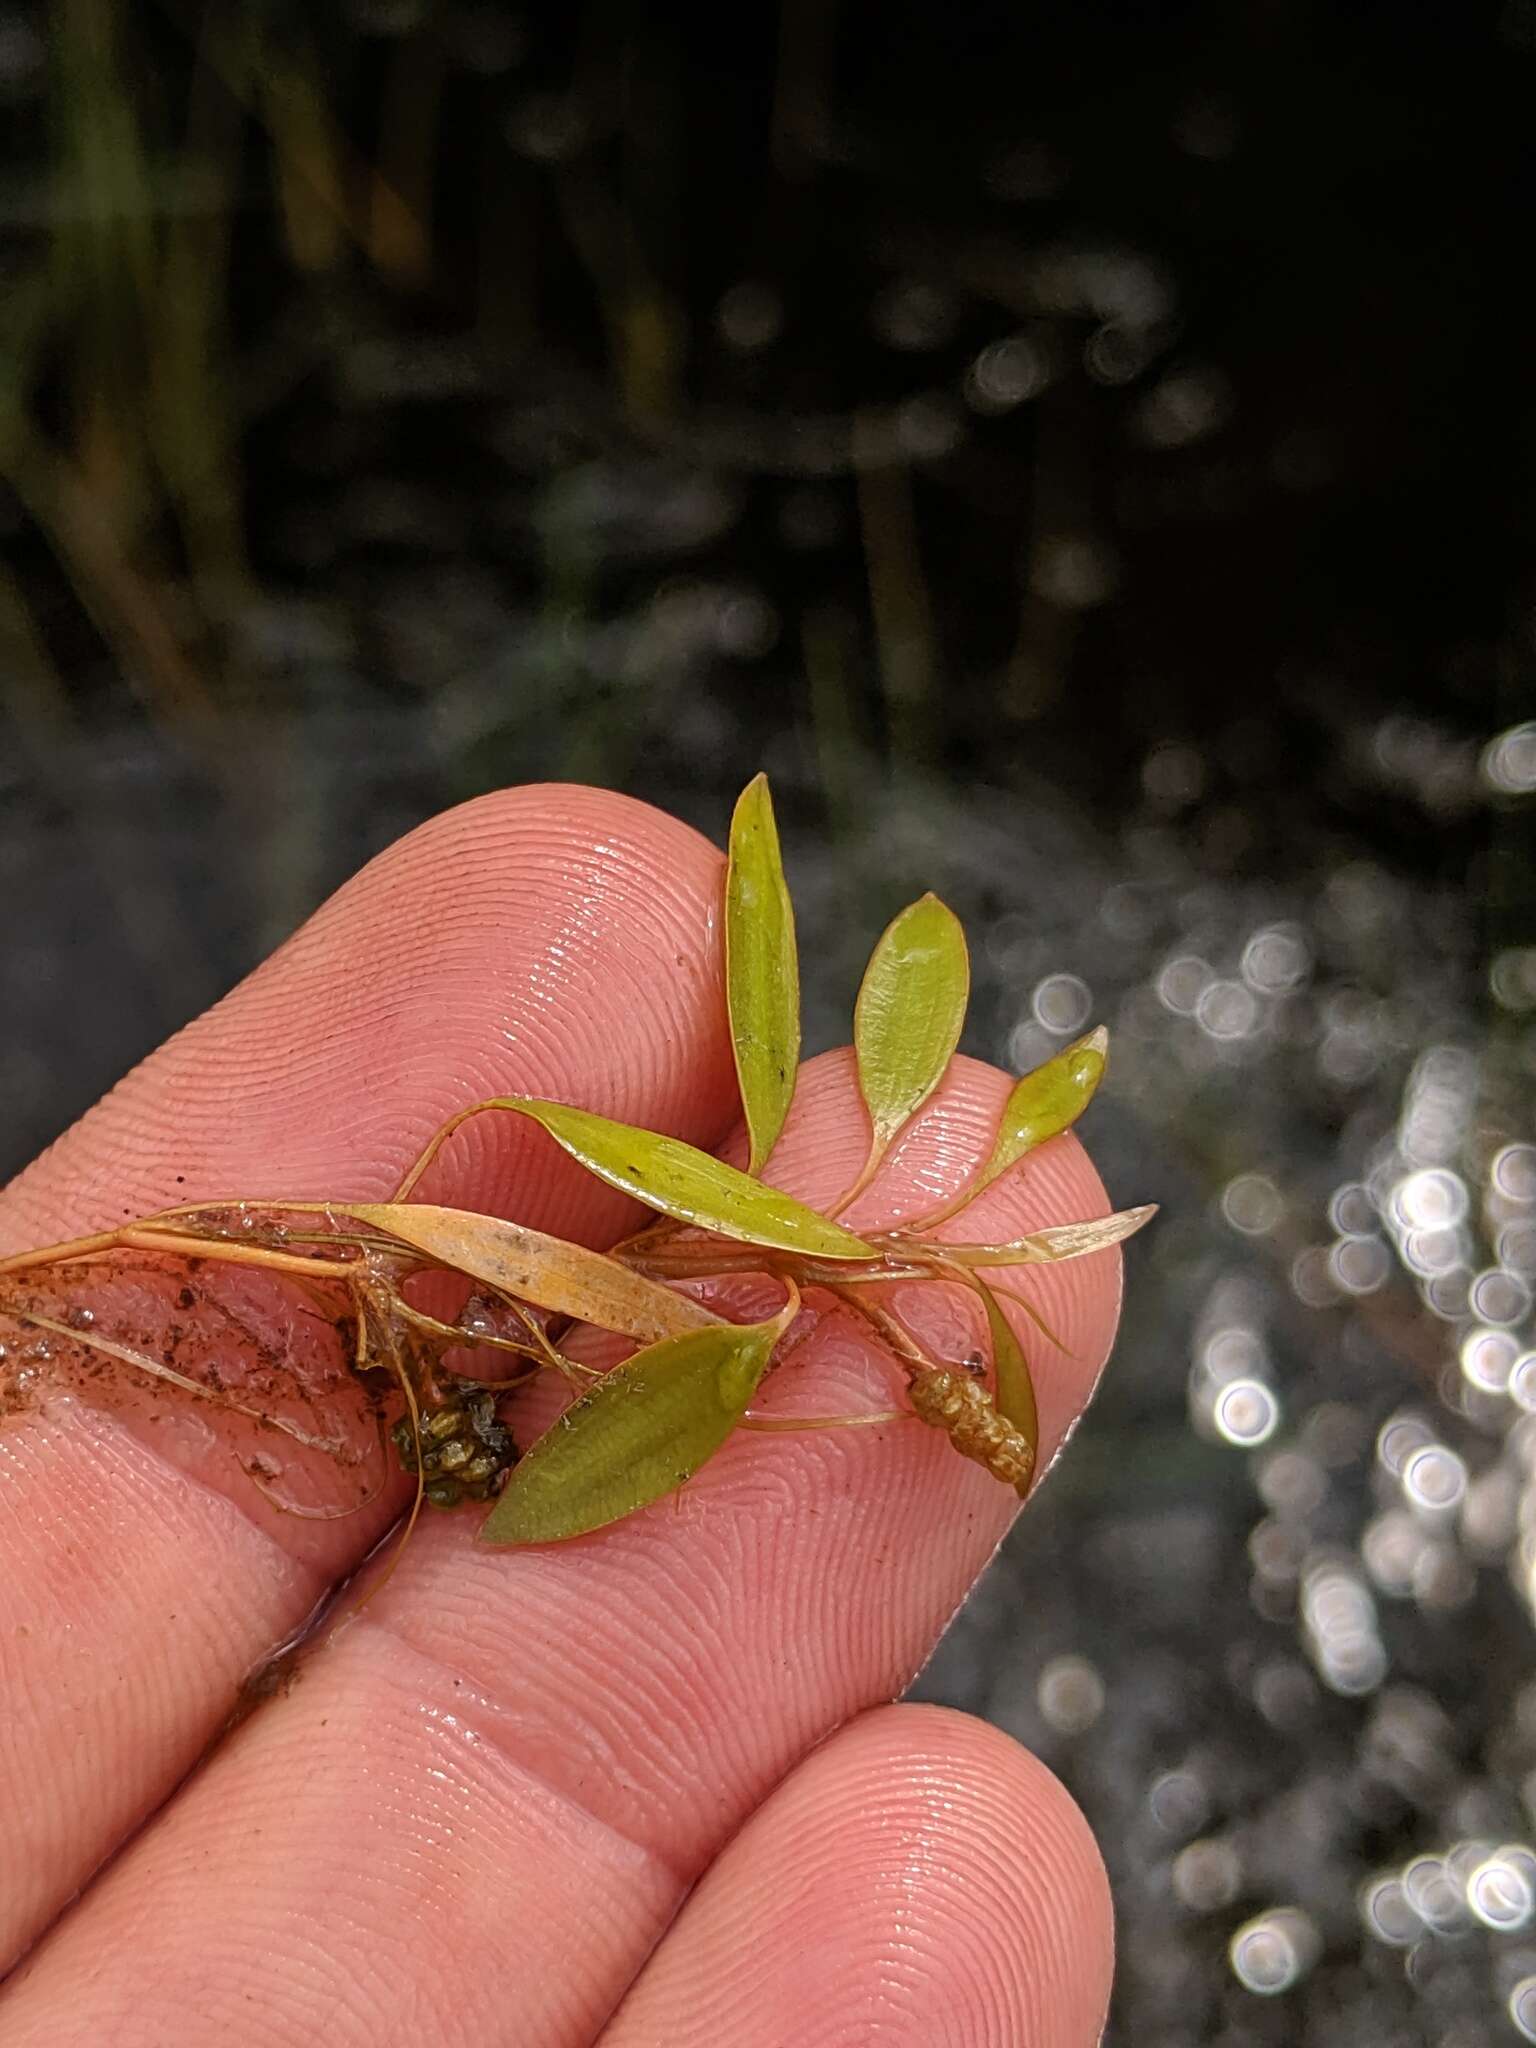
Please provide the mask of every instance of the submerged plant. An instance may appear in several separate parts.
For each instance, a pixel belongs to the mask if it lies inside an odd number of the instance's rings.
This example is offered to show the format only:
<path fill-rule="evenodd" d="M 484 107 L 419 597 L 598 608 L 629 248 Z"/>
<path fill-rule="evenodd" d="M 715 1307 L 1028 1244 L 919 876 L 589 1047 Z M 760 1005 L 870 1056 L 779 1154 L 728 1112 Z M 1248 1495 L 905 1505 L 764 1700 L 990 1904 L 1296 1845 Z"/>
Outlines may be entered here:
<path fill-rule="evenodd" d="M 404 1404 L 390 1435 L 423 1503 L 494 1502 L 481 1534 L 495 1544 L 536 1544 L 588 1533 L 676 1490 L 741 1426 L 768 1430 L 849 1427 L 914 1418 L 945 1433 L 953 1447 L 1025 1496 L 1036 1474 L 1038 1426 L 1031 1370 L 1001 1302 L 1014 1301 L 1048 1341 L 1056 1341 L 1029 1300 L 987 1276 L 989 1269 L 1082 1257 L 1122 1241 L 1151 1216 L 1150 1206 L 1044 1229 L 1007 1243 L 940 1242 L 931 1236 L 1033 1149 L 1076 1122 L 1104 1074 L 1107 1034 L 1097 1029 L 1018 1081 L 1007 1098 L 990 1155 L 953 1199 L 895 1228 L 857 1233 L 838 1219 L 875 1178 L 895 1141 L 940 1085 L 958 1044 L 969 992 L 969 959 L 959 920 L 931 894 L 899 913 L 876 943 L 858 995 L 853 1026 L 858 1083 L 871 1128 L 867 1157 L 850 1187 L 819 1212 L 763 1178 L 794 1097 L 800 1034 L 796 936 L 768 787 L 761 775 L 742 793 L 733 816 L 725 884 L 726 996 L 749 1152 L 741 1170 L 676 1139 L 542 1098 L 507 1096 L 467 1106 L 437 1132 L 390 1202 L 252 1200 L 179 1206 L 104 1233 L 0 1260 L 0 1314 L 333 1452 L 338 1444 L 96 1330 L 87 1311 L 68 1311 L 69 1282 L 99 1262 L 135 1255 L 256 1268 L 292 1284 L 347 1336 L 351 1367 L 367 1381 L 393 1384 Z M 466 1120 L 491 1112 L 531 1119 L 588 1172 L 655 1211 L 653 1221 L 605 1255 L 511 1222 L 408 1199 L 440 1148 Z M 904 1385 L 906 1406 L 861 1416 L 763 1417 L 750 1410 L 763 1379 L 797 1344 L 794 1327 L 807 1297 L 861 1316 Z M 965 1291 L 985 1318 L 989 1349 L 955 1360 L 932 1356 L 882 1291 L 919 1280 Z M 505 1395 L 546 1371 L 561 1375 L 579 1391 L 557 1422 L 520 1457 L 499 1409 Z M 722 1275 L 765 1276 L 783 1291 L 775 1314 L 733 1322 L 678 1288 Z M 639 1345 L 627 1362 L 600 1376 L 560 1348 L 565 1328 L 588 1322 Z M 421 1307 L 413 1282 L 440 1273 L 471 1284 L 471 1301 L 449 1320 Z M 501 1360 L 501 1377 L 470 1376 L 451 1361 L 476 1350 Z M 64 1277 L 64 1310 L 37 1283 Z"/>

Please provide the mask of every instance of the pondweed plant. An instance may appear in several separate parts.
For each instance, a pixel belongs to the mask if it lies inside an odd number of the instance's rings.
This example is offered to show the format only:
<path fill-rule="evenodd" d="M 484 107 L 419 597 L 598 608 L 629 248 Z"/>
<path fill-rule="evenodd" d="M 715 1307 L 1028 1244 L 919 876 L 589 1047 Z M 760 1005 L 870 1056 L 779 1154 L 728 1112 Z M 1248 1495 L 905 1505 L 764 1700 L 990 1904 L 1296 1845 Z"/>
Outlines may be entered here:
<path fill-rule="evenodd" d="M 130 1255 L 258 1268 L 290 1283 L 345 1334 L 351 1366 L 370 1380 L 384 1374 L 404 1403 L 391 1435 L 421 1504 L 494 1503 L 480 1533 L 493 1544 L 540 1544 L 594 1531 L 680 1488 L 740 1426 L 770 1429 L 852 1427 L 916 1417 L 1024 1497 L 1036 1474 L 1038 1429 L 1031 1369 L 1001 1303 L 1010 1299 L 1054 1342 L 1035 1306 L 988 1271 L 1086 1256 L 1124 1240 L 1153 1213 L 1149 1207 L 1057 1225 L 1006 1243 L 941 1242 L 931 1236 L 1036 1147 L 1076 1122 L 1104 1073 L 1107 1034 L 1096 1030 L 1018 1081 L 1007 1098 L 990 1155 L 954 1199 L 893 1229 L 856 1232 L 839 1220 L 943 1079 L 958 1042 L 969 995 L 969 957 L 959 920 L 932 894 L 902 910 L 876 943 L 857 998 L 853 1030 L 858 1082 L 871 1127 L 867 1158 L 851 1186 L 821 1213 L 763 1178 L 793 1099 L 801 1039 L 795 930 L 768 787 L 760 775 L 738 799 L 725 880 L 726 996 L 748 1146 L 744 1171 L 672 1138 L 553 1101 L 513 1095 L 467 1106 L 437 1132 L 390 1202 L 239 1200 L 173 1207 L 122 1227 L 0 1260 L 0 1315 L 287 1432 L 312 1449 L 340 1454 L 341 1442 L 260 1409 L 96 1328 L 90 1312 L 38 1300 L 36 1282 Z M 409 1200 L 424 1171 L 466 1120 L 493 1112 L 531 1119 L 587 1171 L 655 1211 L 653 1220 L 606 1255 L 501 1219 Z M 757 1417 L 750 1407 L 766 1375 L 794 1348 L 801 1303 L 815 1297 L 858 1314 L 875 1334 L 905 1392 L 905 1406 L 869 1415 Z M 984 1316 L 991 1356 L 935 1357 L 906 1324 L 888 1290 L 919 1280 L 965 1291 Z M 579 1390 L 560 1418 L 521 1456 L 498 1411 L 510 1391 L 552 1371 Z M 681 1288 L 720 1275 L 766 1276 L 782 1289 L 782 1306 L 759 1321 L 730 1321 Z M 601 1376 L 560 1348 L 563 1331 L 583 1321 L 637 1343 L 627 1362 Z M 421 1307 L 415 1281 L 436 1273 L 470 1283 L 471 1298 L 453 1321 Z M 454 1362 L 486 1351 L 501 1355 L 501 1378 L 477 1377 Z"/>

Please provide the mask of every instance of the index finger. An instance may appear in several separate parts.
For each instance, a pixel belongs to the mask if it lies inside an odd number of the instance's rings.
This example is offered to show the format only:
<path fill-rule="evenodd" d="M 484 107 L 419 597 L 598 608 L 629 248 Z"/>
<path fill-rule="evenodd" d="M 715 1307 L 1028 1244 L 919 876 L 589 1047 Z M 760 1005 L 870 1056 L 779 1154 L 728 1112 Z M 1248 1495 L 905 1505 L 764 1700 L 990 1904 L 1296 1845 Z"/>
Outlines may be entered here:
<path fill-rule="evenodd" d="M 432 821 L 371 864 L 244 985 L 151 1058 L 0 1196 L 0 1248 L 47 1243 L 184 1200 L 249 1195 L 386 1198 L 434 1128 L 465 1103 L 511 1089 L 555 1095 L 709 1144 L 727 1124 L 735 1101 L 715 935 L 721 856 L 688 828 L 635 801 L 593 790 L 546 785 L 486 798 Z M 117 1380 L 60 1382 L 48 1366 L 42 1391 L 0 1422 L 0 1644 L 4 1649 L 6 1712 L 0 1720 L 0 1972 L 187 1770 L 230 1712 L 243 1680 L 372 1544 L 392 1510 L 386 1501 L 343 1521 L 297 1521 L 271 1508 L 231 1460 L 223 1434 L 166 1402 L 146 1406 Z M 596 1242 L 619 1233 L 627 1207 L 509 1117 L 471 1124 L 422 1193 Z M 316 1343 L 299 1328 L 279 1332 L 301 1371 Z"/>

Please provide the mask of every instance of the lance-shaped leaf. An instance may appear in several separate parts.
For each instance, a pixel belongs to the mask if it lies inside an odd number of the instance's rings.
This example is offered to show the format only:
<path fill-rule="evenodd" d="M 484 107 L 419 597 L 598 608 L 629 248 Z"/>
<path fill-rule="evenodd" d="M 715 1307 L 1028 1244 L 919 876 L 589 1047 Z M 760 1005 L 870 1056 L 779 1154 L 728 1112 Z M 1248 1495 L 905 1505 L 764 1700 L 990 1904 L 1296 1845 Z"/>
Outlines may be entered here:
<path fill-rule="evenodd" d="M 890 923 L 873 950 L 855 1005 L 854 1037 L 859 1084 L 874 1129 L 870 1172 L 898 1132 L 939 1084 L 958 1043 L 969 995 L 969 959 L 962 926 L 947 906 L 930 893 L 906 908 Z"/>
<path fill-rule="evenodd" d="M 930 1230 L 962 1210 L 1022 1156 L 1075 1122 L 1092 1098 L 1105 1069 L 1108 1032 L 1101 1026 L 1016 1082 L 1004 1106 L 993 1150 L 984 1167 L 948 1202 L 903 1226 L 909 1231 Z"/>
<path fill-rule="evenodd" d="M 964 1192 L 966 1201 L 973 1199 L 1019 1159 L 1075 1122 L 1091 1100 L 1105 1071 L 1108 1033 L 1102 1026 L 1018 1080 L 1005 1103 L 993 1150 L 983 1170 Z"/>
<path fill-rule="evenodd" d="M 1033 1379 L 1021 1347 L 1000 1303 L 989 1287 L 977 1275 L 976 1284 L 986 1312 L 993 1355 L 995 1404 L 1000 1412 L 1028 1441 L 1033 1451 L 1038 1452 L 1038 1416 Z"/>
<path fill-rule="evenodd" d="M 1036 1263 L 1054 1263 L 1085 1256 L 1120 1243 L 1140 1230 L 1156 1212 L 1157 1204 L 1147 1204 L 1094 1220 L 1049 1227 L 1009 1242 L 994 1244 L 944 1244 L 944 1259 L 969 1267 L 1003 1266 Z"/>
<path fill-rule="evenodd" d="M 790 1307 L 769 1321 L 745 1325 L 725 1324 L 668 1339 L 641 1352 L 607 1375 L 569 1409 L 520 1461 L 481 1531 L 486 1540 L 503 1545 L 555 1542 L 600 1528 L 678 1489 L 721 1446 L 742 1417 L 764 1374 L 774 1346 L 799 1304 L 793 1297 Z"/>
<path fill-rule="evenodd" d="M 501 1220 L 455 1209 L 407 1203 L 353 1205 L 345 1213 L 421 1252 L 436 1263 L 493 1286 L 534 1306 L 592 1323 L 647 1344 L 688 1331 L 718 1325 L 719 1319 L 705 1307 L 590 1249 Z"/>
<path fill-rule="evenodd" d="M 876 1256 L 873 1246 L 785 1194 L 679 1140 L 564 1105 L 534 1098 L 497 1097 L 493 1106 L 522 1114 L 542 1124 L 563 1148 L 600 1179 L 669 1216 L 744 1242 L 827 1259 L 866 1259 Z"/>
<path fill-rule="evenodd" d="M 740 795 L 732 818 L 726 884 L 725 942 L 728 1010 L 734 1057 L 749 1139 L 749 1175 L 758 1173 L 780 1134 L 794 1093 L 800 1046 L 799 978 L 793 910 L 783 871 L 776 825 L 766 776 L 759 774 Z"/>

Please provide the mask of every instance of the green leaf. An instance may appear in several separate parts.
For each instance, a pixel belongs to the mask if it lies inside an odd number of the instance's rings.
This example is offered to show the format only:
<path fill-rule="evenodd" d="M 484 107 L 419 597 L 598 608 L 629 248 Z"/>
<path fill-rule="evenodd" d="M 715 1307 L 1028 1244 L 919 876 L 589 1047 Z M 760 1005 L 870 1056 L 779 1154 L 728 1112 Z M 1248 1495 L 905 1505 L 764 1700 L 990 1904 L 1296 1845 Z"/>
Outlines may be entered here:
<path fill-rule="evenodd" d="M 986 1312 L 993 1355 L 995 1404 L 999 1411 L 1028 1441 L 1033 1452 L 1038 1453 L 1038 1414 L 1032 1375 L 1017 1338 L 998 1300 L 986 1283 L 976 1276 L 976 1284 Z"/>
<path fill-rule="evenodd" d="M 958 1043 L 969 996 L 969 959 L 962 926 L 949 908 L 931 893 L 904 909 L 888 927 L 874 947 L 855 1006 L 854 1037 L 860 1088 L 874 1129 L 873 1159 L 879 1159 L 897 1133 L 940 1083 Z"/>
<path fill-rule="evenodd" d="M 735 1062 L 749 1139 L 749 1174 L 757 1175 L 782 1130 L 796 1085 L 800 1042 L 799 978 L 793 910 L 784 875 L 767 777 L 759 773 L 738 798 L 731 825 L 726 885 L 725 944 L 728 1011 Z"/>
<path fill-rule="evenodd" d="M 991 1158 L 968 1192 L 973 1197 L 1025 1154 L 1073 1124 L 1091 1100 L 1105 1069 L 1108 1032 L 1101 1026 L 1019 1080 L 1006 1100 Z"/>
<path fill-rule="evenodd" d="M 497 1544 L 531 1544 L 564 1540 L 607 1525 L 679 1488 L 724 1442 L 748 1406 L 797 1302 L 770 1321 L 745 1325 L 725 1324 L 671 1338 L 644 1350 L 607 1375 L 567 1411 L 515 1466 L 506 1488 L 482 1528 L 483 1538 Z"/>
<path fill-rule="evenodd" d="M 681 1141 L 557 1103 L 531 1098 L 497 1098 L 494 1106 L 523 1114 L 542 1124 L 567 1152 L 603 1181 L 671 1217 L 749 1243 L 829 1259 L 867 1259 L 878 1256 L 873 1246 L 797 1201 Z"/>
<path fill-rule="evenodd" d="M 720 1319 L 699 1303 L 650 1280 L 599 1252 L 499 1219 L 430 1204 L 353 1204 L 344 1213 L 425 1254 L 429 1259 L 541 1308 L 583 1320 L 647 1344 L 693 1329 L 716 1326 Z"/>

